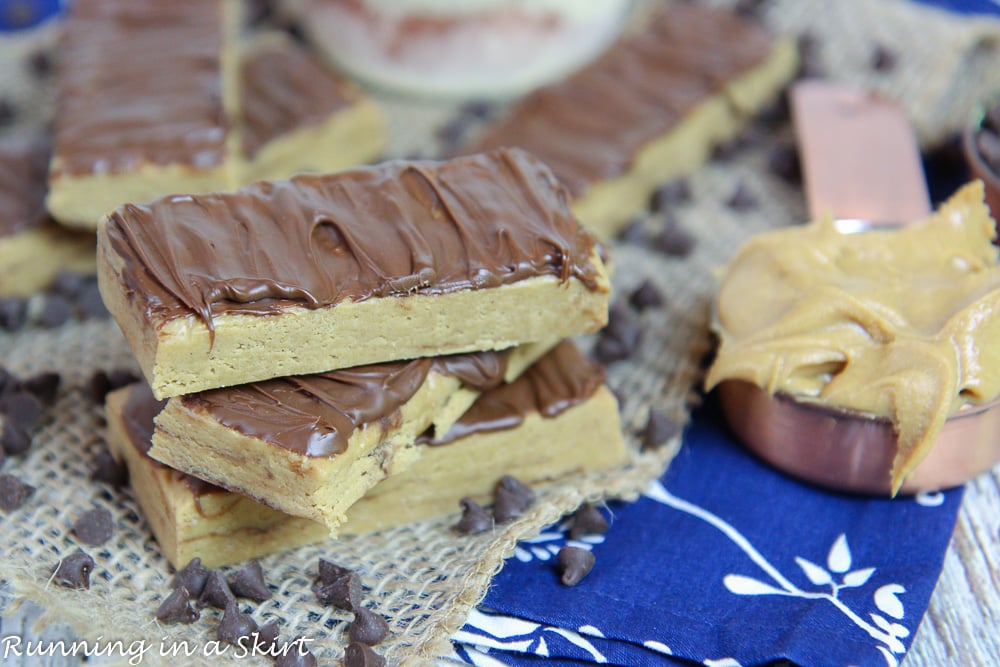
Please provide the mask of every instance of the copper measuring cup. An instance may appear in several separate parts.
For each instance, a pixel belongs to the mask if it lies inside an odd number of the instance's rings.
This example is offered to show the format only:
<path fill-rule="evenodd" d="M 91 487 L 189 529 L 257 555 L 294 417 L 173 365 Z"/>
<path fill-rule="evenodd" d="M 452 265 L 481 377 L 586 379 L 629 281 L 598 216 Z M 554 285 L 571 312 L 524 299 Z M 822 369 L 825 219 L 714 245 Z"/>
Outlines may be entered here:
<path fill-rule="evenodd" d="M 803 81 L 792 87 L 791 100 L 810 213 L 814 219 L 832 212 L 842 233 L 850 233 L 925 219 L 932 211 L 916 143 L 905 115 L 889 100 L 844 85 L 818 81 Z M 891 495 L 890 469 L 897 450 L 897 437 L 890 419 L 832 407 L 815 405 L 786 394 L 771 395 L 748 382 L 726 380 L 716 388 L 726 421 L 747 448 L 764 461 L 795 477 L 835 490 L 876 495 Z M 965 406 L 947 420 L 930 452 L 904 481 L 900 490 L 904 495 L 958 486 L 1000 462 L 1000 409 L 1000 400 L 978 406 Z"/>

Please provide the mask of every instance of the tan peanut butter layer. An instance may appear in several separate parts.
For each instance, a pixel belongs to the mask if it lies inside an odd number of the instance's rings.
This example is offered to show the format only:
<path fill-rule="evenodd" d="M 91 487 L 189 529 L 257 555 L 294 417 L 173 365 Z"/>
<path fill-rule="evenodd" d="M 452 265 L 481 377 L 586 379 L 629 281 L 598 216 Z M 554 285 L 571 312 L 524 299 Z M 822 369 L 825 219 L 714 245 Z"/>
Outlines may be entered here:
<path fill-rule="evenodd" d="M 49 154 L 48 142 L 39 137 L 21 137 L 0 144 L 0 296 L 27 295 L 46 287 L 60 271 L 93 272 L 95 267 L 94 249 L 96 242 L 93 234 L 79 233 L 61 229 L 51 219 L 45 210 L 46 176 Z"/>
<path fill-rule="evenodd" d="M 565 192 L 545 165 L 521 150 L 500 150 L 439 163 L 395 161 L 332 175 L 300 175 L 288 181 L 258 183 L 233 193 L 167 197 L 146 205 L 128 204 L 113 212 L 99 227 L 99 274 L 102 296 L 130 343 L 156 395 L 162 397 L 281 376 L 310 373 L 383 361 L 505 347 L 596 330 L 607 321 L 608 280 L 594 238 L 572 217 Z"/>
<path fill-rule="evenodd" d="M 623 464 L 625 453 L 613 397 L 602 386 L 603 368 L 584 359 L 573 347 L 566 343 L 541 359 L 513 383 L 490 389 L 480 400 L 501 392 L 508 396 L 500 403 L 523 410 L 500 427 L 494 419 L 486 429 L 468 429 L 462 438 L 449 438 L 447 447 L 422 447 L 422 454 L 409 469 L 379 483 L 349 510 L 341 533 L 357 534 L 456 511 L 460 497 L 472 496 L 486 503 L 496 479 L 508 473 L 530 483 L 539 484 L 579 472 Z M 117 457 L 127 462 L 137 497 L 167 559 L 181 565 L 197 555 L 210 566 L 252 558 L 327 538 L 330 531 L 321 524 L 282 513 L 246 497 L 168 468 L 147 456 L 155 416 L 163 406 L 144 385 L 136 385 L 108 396 L 109 443 Z"/>
<path fill-rule="evenodd" d="M 746 118 L 775 96 L 794 73 L 796 58 L 791 42 L 774 40 L 761 24 L 726 11 L 706 8 L 692 2 L 674 2 L 655 13 L 641 29 L 626 35 L 591 64 L 561 82 L 538 89 L 519 102 L 505 119 L 474 144 L 475 152 L 502 146 L 518 146 L 531 151 L 549 166 L 574 196 L 574 209 L 582 222 L 605 237 L 646 203 L 647 190 L 667 178 L 695 169 L 703 162 L 714 143 L 731 137 Z M 609 186 L 623 179 L 638 181 L 631 189 L 626 183 Z"/>
<path fill-rule="evenodd" d="M 464 388 L 477 394 L 501 383 L 511 367 L 522 370 L 544 350 L 525 345 L 510 351 L 477 353 L 380 364 L 306 376 L 288 377 L 172 398 L 158 417 L 151 456 L 175 468 L 251 496 L 288 513 L 325 523 L 333 530 L 343 519 L 343 512 L 376 482 L 408 465 L 418 455 L 413 446 L 416 438 L 430 427 L 455 393 Z M 444 432 L 460 414 L 456 410 L 449 419 L 436 425 Z"/>
<path fill-rule="evenodd" d="M 1000 396 L 1000 256 L 993 242 L 997 229 L 983 201 L 983 185 L 978 181 L 960 190 L 926 221 L 894 229 L 851 234 L 837 232 L 832 218 L 760 235 L 745 244 L 727 266 L 715 304 L 715 328 L 721 344 L 706 381 L 707 389 L 729 379 L 750 382 L 772 394 L 786 394 L 802 402 L 892 420 L 900 442 L 890 475 L 894 493 L 932 447 L 945 420 L 963 406 L 983 404 Z"/>

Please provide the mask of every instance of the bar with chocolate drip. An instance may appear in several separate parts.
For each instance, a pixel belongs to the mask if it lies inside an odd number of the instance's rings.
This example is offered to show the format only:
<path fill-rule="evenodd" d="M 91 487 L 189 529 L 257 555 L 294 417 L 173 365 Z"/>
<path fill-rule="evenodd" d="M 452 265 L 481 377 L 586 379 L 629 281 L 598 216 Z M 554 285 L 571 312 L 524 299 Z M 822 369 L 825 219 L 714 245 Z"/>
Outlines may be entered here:
<path fill-rule="evenodd" d="M 158 398 L 265 379 L 412 358 L 502 348 L 594 331 L 606 322 L 609 286 L 596 241 L 571 215 L 565 193 L 546 166 L 522 150 L 500 150 L 439 163 L 398 161 L 326 176 L 300 175 L 288 181 L 262 182 L 233 193 L 168 197 L 145 205 L 131 204 L 118 208 L 99 228 L 99 277 L 103 298 L 120 325 Z"/>
<path fill-rule="evenodd" d="M 584 224 L 606 238 L 646 204 L 651 189 L 663 181 L 695 169 L 704 162 L 713 144 L 732 137 L 753 113 L 773 99 L 795 72 L 795 47 L 788 40 L 774 40 L 759 23 L 723 10 L 706 8 L 691 2 L 673 2 L 655 12 L 643 26 L 623 37 L 594 62 L 563 81 L 536 90 L 515 105 L 509 115 L 470 146 L 470 152 L 514 145 L 531 151 L 550 167 L 574 197 L 574 211 Z"/>

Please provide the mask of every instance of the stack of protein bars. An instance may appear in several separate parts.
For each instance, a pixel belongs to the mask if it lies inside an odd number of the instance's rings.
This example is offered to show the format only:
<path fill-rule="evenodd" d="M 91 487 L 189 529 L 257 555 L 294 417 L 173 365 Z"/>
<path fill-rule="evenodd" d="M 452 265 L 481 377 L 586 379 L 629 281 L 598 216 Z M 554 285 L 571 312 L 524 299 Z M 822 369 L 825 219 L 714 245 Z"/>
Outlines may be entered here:
<path fill-rule="evenodd" d="M 442 162 L 392 162 L 345 172 L 260 183 L 229 193 L 166 197 L 144 205 L 124 204 L 100 222 L 97 240 L 101 294 L 128 341 L 150 386 L 127 388 L 108 397 L 109 439 L 117 456 L 129 464 L 134 490 L 167 558 L 178 566 L 197 556 L 209 566 L 251 558 L 339 534 L 367 531 L 454 511 L 465 496 L 486 502 L 500 477 L 510 474 L 530 484 L 621 464 L 626 458 L 614 396 L 603 386 L 604 369 L 583 357 L 565 338 L 599 329 L 607 319 L 609 284 L 596 241 L 570 213 L 567 194 L 546 166 L 518 149 L 503 149 Z"/>

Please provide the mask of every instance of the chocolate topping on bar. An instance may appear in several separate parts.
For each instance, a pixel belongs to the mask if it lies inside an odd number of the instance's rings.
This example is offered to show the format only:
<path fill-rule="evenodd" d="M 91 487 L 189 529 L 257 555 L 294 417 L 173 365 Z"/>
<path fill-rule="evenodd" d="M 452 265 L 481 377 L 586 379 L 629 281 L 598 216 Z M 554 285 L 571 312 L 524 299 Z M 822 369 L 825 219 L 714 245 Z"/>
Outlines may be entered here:
<path fill-rule="evenodd" d="M 0 237 L 12 235 L 30 227 L 40 224 L 48 218 L 44 206 L 48 157 L 48 148 L 41 142 L 25 142 L 0 146 Z"/>
<path fill-rule="evenodd" d="M 145 163 L 212 168 L 222 163 L 228 124 L 222 105 L 221 76 L 223 4 L 220 0 L 190 3 L 171 0 L 75 0 L 61 45 L 58 84 L 60 102 L 55 125 L 53 175 L 86 175 L 131 171 Z"/>
<path fill-rule="evenodd" d="M 304 49 L 290 41 L 253 47 L 241 63 L 241 99 L 243 154 L 252 159 L 262 147 L 271 141 L 298 128 L 316 124 L 326 119 L 328 115 L 353 104 L 358 97 L 355 86 L 326 67 Z"/>
<path fill-rule="evenodd" d="M 629 169 L 637 153 L 651 141 L 666 133 L 699 103 L 720 92 L 727 81 L 757 66 L 769 54 L 770 42 L 767 32 L 757 23 L 723 11 L 706 8 L 694 3 L 676 2 L 656 13 L 641 31 L 626 36 L 593 63 L 562 82 L 539 89 L 517 104 L 509 116 L 474 145 L 476 151 L 502 146 L 517 146 L 530 150 L 549 165 L 574 196 L 582 195 L 593 182 L 617 177 Z"/>
<path fill-rule="evenodd" d="M 592 289 L 604 289 L 592 260 L 596 241 L 570 214 L 566 193 L 546 166 L 521 150 L 501 150 L 440 163 L 396 161 L 331 175 L 302 175 L 287 181 L 257 183 L 233 193 L 167 197 L 146 205 L 126 204 L 108 218 L 106 231 L 112 250 L 124 259 L 121 280 L 150 317 L 169 319 L 196 315 L 213 332 L 213 316 L 225 313 L 270 314 L 292 307 L 323 308 L 343 301 L 496 287 L 539 276 L 554 275 L 564 282 L 574 277 Z"/>
<path fill-rule="evenodd" d="M 518 426 L 529 412 L 537 412 L 548 419 L 588 399 L 604 382 L 605 372 L 602 366 L 587 360 L 571 342 L 562 342 L 528 369 L 515 381 L 499 386 L 480 397 L 473 405 L 444 436 L 430 441 L 425 435 L 420 441 L 433 445 L 446 444 L 476 433 L 502 430 Z"/>

